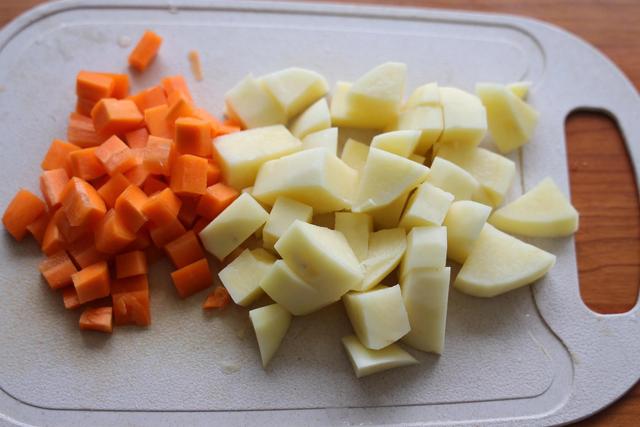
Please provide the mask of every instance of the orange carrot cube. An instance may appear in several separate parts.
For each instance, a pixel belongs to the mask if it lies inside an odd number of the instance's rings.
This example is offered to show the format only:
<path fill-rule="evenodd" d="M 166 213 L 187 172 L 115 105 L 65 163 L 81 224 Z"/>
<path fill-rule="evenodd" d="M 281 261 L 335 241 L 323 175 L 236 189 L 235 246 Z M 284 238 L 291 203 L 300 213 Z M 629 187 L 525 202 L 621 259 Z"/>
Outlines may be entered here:
<path fill-rule="evenodd" d="M 94 102 L 112 95 L 115 85 L 115 81 L 112 77 L 98 73 L 86 71 L 80 71 L 77 76 L 76 81 L 76 93 L 78 97 Z"/>
<path fill-rule="evenodd" d="M 171 166 L 175 156 L 175 151 L 173 142 L 171 139 L 154 136 L 150 136 L 144 151 L 144 158 L 143 163 L 151 174 L 169 176 L 171 172 Z"/>
<path fill-rule="evenodd" d="M 99 307 L 95 308 L 91 307 L 87 307 L 80 316 L 79 323 L 80 329 L 85 330 L 90 330 L 107 333 L 112 333 L 113 325 L 112 307 Z"/>
<path fill-rule="evenodd" d="M 96 190 L 87 182 L 74 176 L 67 184 L 61 196 L 61 204 L 65 214 L 71 226 L 91 226 L 99 221 L 104 215 L 106 211 L 106 207 L 104 202 Z"/>
<path fill-rule="evenodd" d="M 42 239 L 41 248 L 44 253 L 49 256 L 63 249 L 66 243 L 64 239 L 62 234 L 58 228 L 57 223 L 57 219 L 54 214 L 50 219 Z M 61 212 L 59 209 L 57 212 Z"/>
<path fill-rule="evenodd" d="M 166 244 L 164 248 L 167 254 L 176 268 L 181 268 L 205 257 L 205 255 L 197 235 L 191 230 L 189 230 L 178 238 Z"/>
<path fill-rule="evenodd" d="M 91 116 L 93 120 L 95 129 L 99 134 L 108 135 L 119 133 L 124 133 L 139 128 L 145 119 L 133 101 L 126 99 L 119 100 L 114 98 L 104 98 L 97 102 L 91 112 Z"/>
<path fill-rule="evenodd" d="M 96 249 L 101 252 L 108 254 L 115 254 L 131 243 L 136 239 L 136 234 L 128 229 L 121 218 L 114 209 L 110 209 L 104 216 L 98 225 L 95 232 L 95 239 Z"/>
<path fill-rule="evenodd" d="M 27 229 L 37 242 L 41 245 L 47 226 L 49 222 L 50 218 L 49 214 L 47 212 L 43 212 L 37 219 L 27 226 Z"/>
<path fill-rule="evenodd" d="M 53 289 L 59 289 L 72 284 L 72 275 L 76 273 L 77 269 L 65 251 L 58 251 L 42 261 L 39 266 L 39 270 L 48 284 Z"/>
<path fill-rule="evenodd" d="M 62 289 L 62 294 L 64 307 L 67 309 L 74 309 L 80 306 L 81 304 L 78 299 L 77 292 L 73 286 L 68 286 Z"/>
<path fill-rule="evenodd" d="M 212 153 L 211 123 L 204 120 L 190 117 L 180 117 L 175 122 L 175 142 L 177 151 L 181 154 L 191 154 L 203 157 L 210 157 Z"/>
<path fill-rule="evenodd" d="M 209 158 L 207 168 L 207 188 L 219 182 L 221 175 L 221 170 L 217 163 L 213 160 Z"/>
<path fill-rule="evenodd" d="M 130 185 L 118 198 L 115 205 L 115 210 L 119 217 L 121 222 L 132 232 L 136 232 L 146 223 L 147 218 L 143 211 L 148 199 L 147 195 L 138 187 L 134 185 Z"/>
<path fill-rule="evenodd" d="M 128 74 L 118 73 L 103 73 L 101 72 L 97 74 L 112 78 L 114 82 L 114 86 L 112 92 L 109 96 L 117 99 L 121 99 L 127 97 L 129 90 L 129 78 Z"/>
<path fill-rule="evenodd" d="M 140 111 L 144 111 L 150 108 L 159 106 L 163 105 L 167 105 L 167 99 L 165 91 L 161 86 L 155 86 L 143 90 L 129 97 L 138 107 Z"/>
<path fill-rule="evenodd" d="M 98 188 L 98 193 L 102 198 L 108 208 L 113 208 L 119 195 L 131 184 L 124 175 L 120 173 L 117 173 L 107 179 L 107 181 L 103 185 Z"/>
<path fill-rule="evenodd" d="M 177 75 L 173 76 L 164 77 L 161 82 L 162 86 L 166 92 L 167 96 L 169 96 L 177 92 L 180 92 L 184 94 L 189 102 L 193 102 L 193 99 L 187 84 L 183 76 Z"/>
<path fill-rule="evenodd" d="M 199 197 L 183 196 L 181 198 L 182 204 L 180 210 L 178 214 L 178 218 L 186 228 L 191 228 L 191 227 L 197 218 L 196 208 L 199 201 Z"/>
<path fill-rule="evenodd" d="M 116 280 L 112 284 L 111 292 L 112 296 L 114 320 L 116 325 L 131 325 L 146 326 L 151 323 L 149 300 L 149 288 L 147 276 L 145 274 Z"/>
<path fill-rule="evenodd" d="M 37 219 L 45 210 L 45 203 L 33 193 L 25 189 L 21 189 L 16 194 L 7 207 L 3 215 L 2 220 L 4 226 L 9 233 L 18 241 L 22 240 L 27 232 L 27 227 Z"/>
<path fill-rule="evenodd" d="M 95 149 L 95 154 L 110 175 L 114 175 L 116 173 L 123 173 L 130 169 L 136 165 L 136 160 L 130 148 L 119 138 L 115 135 L 113 135 L 99 146 Z"/>
<path fill-rule="evenodd" d="M 141 72 L 147 68 L 156 56 L 162 43 L 162 37 L 152 31 L 146 30 L 129 56 L 128 60 L 131 67 Z"/>
<path fill-rule="evenodd" d="M 71 164 L 69 154 L 74 151 L 81 149 L 77 146 L 58 139 L 54 139 L 49 148 L 41 164 L 42 170 L 50 170 L 62 168 L 66 171 L 69 176 L 72 174 Z"/>
<path fill-rule="evenodd" d="M 125 133 L 125 138 L 127 145 L 131 148 L 143 148 L 146 146 L 149 136 L 149 131 L 144 127 L 142 128 Z"/>
<path fill-rule="evenodd" d="M 206 183 L 207 179 L 207 173 L 208 163 L 207 159 L 189 154 L 178 156 L 171 169 L 170 187 L 174 193 L 181 195 L 194 196 L 200 195 L 205 193 L 207 189 Z"/>
<path fill-rule="evenodd" d="M 96 155 L 97 147 L 92 147 L 90 148 L 86 148 L 74 151 L 69 154 L 69 157 L 73 176 L 86 180 L 93 180 L 100 177 L 106 173 L 106 169 Z"/>
<path fill-rule="evenodd" d="M 231 204 L 240 194 L 237 190 L 222 183 L 217 183 L 209 187 L 208 187 L 204 195 L 202 195 L 196 210 L 199 215 L 209 220 L 212 220 Z"/>
<path fill-rule="evenodd" d="M 144 252 L 140 250 L 137 250 L 117 255 L 115 259 L 116 271 L 116 276 L 118 279 L 145 274 L 147 273 L 147 267 L 146 258 Z"/>
<path fill-rule="evenodd" d="M 153 225 L 162 225 L 175 219 L 176 219 L 181 206 L 181 200 L 172 192 L 170 188 L 166 188 L 160 192 L 150 196 L 142 211 Z"/>
<path fill-rule="evenodd" d="M 83 268 L 101 261 L 107 260 L 108 255 L 101 252 L 96 248 L 93 236 L 87 235 L 80 239 L 79 239 L 74 242 L 69 244 L 67 250 L 74 263 L 81 268 Z"/>
<path fill-rule="evenodd" d="M 99 135 L 96 131 L 93 121 L 90 116 L 86 116 L 76 113 L 71 113 L 69 117 L 67 132 L 67 138 L 69 142 L 79 147 L 84 148 L 92 147 L 100 145 L 103 142 L 105 138 Z"/>
<path fill-rule="evenodd" d="M 60 206 L 60 198 L 63 190 L 69 180 L 67 173 L 64 168 L 43 171 L 40 177 L 40 189 L 49 208 L 54 209 Z"/>
<path fill-rule="evenodd" d="M 212 284 L 212 277 L 207 260 L 206 259 L 202 259 L 193 263 L 183 267 L 171 273 L 172 280 L 180 297 L 185 298 L 190 296 L 207 288 Z"/>
<path fill-rule="evenodd" d="M 186 232 L 185 228 L 177 218 L 172 218 L 171 220 L 160 226 L 150 226 L 150 236 L 155 245 L 159 248 L 163 248 L 165 245 L 174 240 Z"/>
<path fill-rule="evenodd" d="M 172 127 L 167 119 L 167 115 L 169 111 L 169 106 L 165 104 L 164 104 L 148 108 L 144 110 L 144 122 L 150 134 L 156 136 L 164 138 L 173 138 Z"/>
<path fill-rule="evenodd" d="M 163 180 L 150 176 L 145 181 L 142 188 L 145 193 L 150 196 L 163 190 L 169 187 Z"/>
<path fill-rule="evenodd" d="M 79 303 L 83 303 L 105 297 L 110 295 L 110 283 L 107 262 L 101 261 L 84 268 L 71 276 L 77 294 Z"/>

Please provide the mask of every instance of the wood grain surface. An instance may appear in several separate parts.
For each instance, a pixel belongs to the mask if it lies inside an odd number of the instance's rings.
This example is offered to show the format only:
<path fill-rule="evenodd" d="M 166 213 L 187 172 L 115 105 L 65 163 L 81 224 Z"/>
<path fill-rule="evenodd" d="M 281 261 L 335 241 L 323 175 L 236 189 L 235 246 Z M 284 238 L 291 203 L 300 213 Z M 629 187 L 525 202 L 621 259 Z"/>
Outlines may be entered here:
<path fill-rule="evenodd" d="M 615 124 L 611 119 L 597 114 L 578 112 L 568 118 L 566 128 L 572 195 L 572 201 L 581 214 L 581 227 L 576 239 L 581 292 L 584 300 L 591 309 L 602 313 L 619 313 L 629 310 L 636 302 L 640 280 L 640 214 L 637 188 L 627 154 Z M 515 14 L 537 18 L 560 26 L 580 36 L 598 48 L 618 65 L 638 89 L 640 85 L 640 0 L 370 0 L 350 0 L 353 3 L 442 8 Z M 636 385 L 626 396 L 598 414 L 578 424 L 584 426 L 640 426 L 640 383 Z M 0 0 L 0 27 L 16 16 L 45 0 Z"/>

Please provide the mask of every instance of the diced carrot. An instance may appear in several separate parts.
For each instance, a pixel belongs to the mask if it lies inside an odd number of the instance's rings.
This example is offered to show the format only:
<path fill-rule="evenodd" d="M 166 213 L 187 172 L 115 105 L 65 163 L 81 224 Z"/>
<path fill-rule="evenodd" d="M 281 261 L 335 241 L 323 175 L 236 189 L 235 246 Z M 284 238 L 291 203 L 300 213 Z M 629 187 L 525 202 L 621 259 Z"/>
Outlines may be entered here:
<path fill-rule="evenodd" d="M 96 146 L 102 143 L 105 138 L 99 135 L 96 131 L 91 117 L 76 113 L 71 113 L 69 117 L 67 132 L 67 138 L 69 142 L 78 146 L 79 147 L 84 148 Z"/>
<path fill-rule="evenodd" d="M 74 286 L 69 286 L 62 289 L 63 304 L 66 309 L 74 309 L 80 307 L 81 303 L 79 302 L 76 290 Z"/>
<path fill-rule="evenodd" d="M 91 226 L 95 224 L 105 215 L 106 207 L 104 202 L 96 190 L 87 182 L 74 176 L 67 184 L 61 196 L 61 204 L 65 214 L 71 226 Z"/>
<path fill-rule="evenodd" d="M 151 240 L 149 232 L 146 227 L 142 227 L 136 234 L 136 239 L 130 244 L 125 248 L 125 251 L 129 251 L 144 250 L 151 246 Z"/>
<path fill-rule="evenodd" d="M 191 228 L 197 217 L 196 209 L 199 201 L 199 197 L 183 196 L 181 198 L 182 204 L 180 210 L 178 214 L 178 218 L 186 228 Z"/>
<path fill-rule="evenodd" d="M 66 171 L 69 176 L 72 174 L 71 164 L 69 154 L 74 151 L 81 149 L 77 146 L 58 139 L 54 139 L 49 148 L 41 164 L 42 170 L 50 170 L 62 168 Z"/>
<path fill-rule="evenodd" d="M 217 136 L 216 135 L 215 129 L 221 125 L 221 123 L 218 119 L 203 108 L 195 108 L 193 112 L 193 117 L 205 121 L 209 124 L 211 137 Z"/>
<path fill-rule="evenodd" d="M 116 271 L 116 276 L 118 279 L 145 274 L 147 273 L 147 267 L 146 258 L 144 252 L 140 250 L 137 250 L 117 255 L 115 259 Z"/>
<path fill-rule="evenodd" d="M 130 66 L 141 72 L 147 68 L 156 56 L 162 43 L 162 37 L 152 31 L 146 30 L 129 56 L 128 61 Z"/>
<path fill-rule="evenodd" d="M 86 71 L 80 71 L 76 78 L 76 95 L 81 98 L 94 102 L 112 95 L 115 85 L 115 81 L 113 77 L 98 73 Z"/>
<path fill-rule="evenodd" d="M 219 182 L 221 175 L 221 169 L 215 161 L 209 158 L 207 168 L 207 188 Z"/>
<path fill-rule="evenodd" d="M 202 259 L 179 269 L 171 273 L 172 280 L 180 297 L 184 298 L 188 297 L 209 287 L 212 283 L 212 277 L 207 260 L 206 259 Z"/>
<path fill-rule="evenodd" d="M 97 147 L 92 147 L 90 148 L 86 148 L 74 151 L 69 154 L 69 157 L 73 176 L 86 180 L 93 180 L 100 177 L 106 173 L 105 167 L 96 155 Z"/>
<path fill-rule="evenodd" d="M 143 212 L 153 225 L 162 225 L 169 222 L 177 217 L 179 211 L 181 206 L 181 200 L 172 192 L 170 188 L 166 188 L 166 189 L 149 197 L 149 198 L 143 209 Z"/>
<path fill-rule="evenodd" d="M 162 180 L 152 176 L 150 176 L 145 181 L 143 185 L 143 191 L 149 196 L 168 188 L 168 185 Z"/>
<path fill-rule="evenodd" d="M 166 138 L 173 138 L 172 127 L 167 119 L 167 115 L 169 111 L 169 105 L 164 104 L 153 107 L 144 110 L 144 122 L 151 135 Z"/>
<path fill-rule="evenodd" d="M 42 239 L 41 248 L 44 253 L 49 256 L 58 251 L 64 249 L 65 243 L 64 239 L 60 231 L 57 226 L 57 219 L 55 213 L 50 219 Z M 59 209 L 56 213 L 60 211 Z"/>
<path fill-rule="evenodd" d="M 175 156 L 175 147 L 171 139 L 154 136 L 150 136 L 144 151 L 144 164 L 151 174 L 169 176 L 171 172 L 171 166 Z"/>
<path fill-rule="evenodd" d="M 83 238 L 69 244 L 67 250 L 77 268 L 83 268 L 101 261 L 107 261 L 108 255 L 101 252 L 96 248 L 93 236 L 88 235 Z"/>
<path fill-rule="evenodd" d="M 40 189 L 47 204 L 50 209 L 54 209 L 60 206 L 60 196 L 70 178 L 64 168 L 59 169 L 45 170 L 40 177 Z"/>
<path fill-rule="evenodd" d="M 95 232 L 95 237 L 96 249 L 101 252 L 108 254 L 115 254 L 124 248 L 136 239 L 136 234 L 127 228 L 122 219 L 115 210 L 111 209 L 104 216 L 98 225 Z"/>
<path fill-rule="evenodd" d="M 174 124 L 177 119 L 183 117 L 193 117 L 194 107 L 191 100 L 182 92 L 175 92 L 168 95 L 169 107 L 166 114 L 166 120 L 170 129 L 174 129 Z"/>
<path fill-rule="evenodd" d="M 71 225 L 63 209 L 60 209 L 53 215 L 56 220 L 56 224 L 59 231 L 62 235 L 64 240 L 67 245 L 72 243 L 86 236 L 92 230 L 87 226 L 83 225 L 79 226 L 75 226 Z"/>
<path fill-rule="evenodd" d="M 188 58 L 190 62 L 192 72 L 196 81 L 203 81 L 203 75 L 201 63 L 199 53 L 195 50 L 191 50 L 188 54 Z"/>
<path fill-rule="evenodd" d="M 80 303 L 83 303 L 105 297 L 110 294 L 110 284 L 108 268 L 106 261 L 101 261 L 84 268 L 71 276 Z"/>
<path fill-rule="evenodd" d="M 191 229 L 178 238 L 166 244 L 164 248 L 167 254 L 176 268 L 181 268 L 205 257 L 205 255 L 199 240 L 195 233 Z"/>
<path fill-rule="evenodd" d="M 39 266 L 39 270 L 49 286 L 53 289 L 59 289 L 72 284 L 72 275 L 76 273 L 77 269 L 65 251 L 61 250 L 44 259 Z"/>
<path fill-rule="evenodd" d="M 186 95 L 189 102 L 193 102 L 193 99 L 187 84 L 183 76 L 179 75 L 170 76 L 163 78 L 161 82 L 164 89 L 168 97 L 175 92 L 180 92 Z"/>
<path fill-rule="evenodd" d="M 203 304 L 203 309 L 221 309 L 225 307 L 230 304 L 231 300 L 230 296 L 227 290 L 222 286 L 217 286 L 214 290 L 206 299 Z"/>
<path fill-rule="evenodd" d="M 95 129 L 99 134 L 110 135 L 117 133 L 124 133 L 139 128 L 143 124 L 144 118 L 136 105 L 133 101 L 126 99 L 119 100 L 114 98 L 104 98 L 96 103 L 91 113 Z"/>
<path fill-rule="evenodd" d="M 206 183 L 207 179 L 207 171 L 208 163 L 207 159 L 193 155 L 186 154 L 178 157 L 172 166 L 171 170 L 170 185 L 171 190 L 176 194 L 180 195 L 195 196 L 200 195 L 205 193 L 207 189 Z"/>
<path fill-rule="evenodd" d="M 208 187 L 204 195 L 201 196 L 197 209 L 197 213 L 201 216 L 207 219 L 212 220 L 218 215 L 238 197 L 241 194 L 235 189 L 222 183 L 217 183 L 209 187 Z"/>
<path fill-rule="evenodd" d="M 210 157 L 212 153 L 211 132 L 211 124 L 205 120 L 189 117 L 180 117 L 175 122 L 175 142 L 177 151 L 181 154 L 191 154 L 203 157 Z"/>
<path fill-rule="evenodd" d="M 150 108 L 158 106 L 167 105 L 167 100 L 165 90 L 160 86 L 155 86 L 145 89 L 129 97 L 138 107 L 140 111 L 144 111 Z"/>
<path fill-rule="evenodd" d="M 182 224 L 177 218 L 174 218 L 160 226 L 150 226 L 150 235 L 152 240 L 157 247 L 162 248 L 168 243 L 174 240 L 186 232 L 185 228 Z"/>
<path fill-rule="evenodd" d="M 114 320 L 116 325 L 131 325 L 146 326 L 151 323 L 149 301 L 149 288 L 147 276 L 145 274 L 116 280 L 112 284 L 111 292 L 112 296 Z"/>
<path fill-rule="evenodd" d="M 91 112 L 97 101 L 91 99 L 83 98 L 78 97 L 76 103 L 75 112 L 82 115 L 86 116 L 90 116 Z"/>
<path fill-rule="evenodd" d="M 142 212 L 148 200 L 147 195 L 138 187 L 134 185 L 130 185 L 118 198 L 115 205 L 115 210 L 119 217 L 121 222 L 131 231 L 135 233 L 146 223 L 148 217 Z"/>
<path fill-rule="evenodd" d="M 146 128 L 142 126 L 142 128 L 129 132 L 125 134 L 125 138 L 127 145 L 131 148 L 143 148 L 146 146 L 148 138 L 149 138 L 149 134 Z"/>
<path fill-rule="evenodd" d="M 214 137 L 226 135 L 231 133 L 238 132 L 242 130 L 242 127 L 238 126 L 236 126 L 228 125 L 224 123 L 215 129 L 214 130 Z"/>
<path fill-rule="evenodd" d="M 79 323 L 80 329 L 85 330 L 90 330 L 107 333 L 112 333 L 113 327 L 113 312 L 112 307 L 87 307 L 80 316 Z"/>
<path fill-rule="evenodd" d="M 194 224 L 192 228 L 192 229 L 196 235 L 200 235 L 198 234 L 212 221 L 205 218 L 199 218 Z"/>
<path fill-rule="evenodd" d="M 102 72 L 97 74 L 105 76 L 110 77 L 114 80 L 114 86 L 112 92 L 108 96 L 118 99 L 121 99 L 127 97 L 129 92 L 129 77 L 127 74 L 119 73 L 104 73 Z"/>
<path fill-rule="evenodd" d="M 27 232 L 27 227 L 37 219 L 46 209 L 44 202 L 33 193 L 25 189 L 21 189 L 16 194 L 7 207 L 2 218 L 2 222 L 9 233 L 18 241 L 22 240 Z"/>
<path fill-rule="evenodd" d="M 49 214 L 47 212 L 43 212 L 37 219 L 27 226 L 27 229 L 37 242 L 41 245 L 47 226 L 49 222 L 50 218 Z"/>
<path fill-rule="evenodd" d="M 112 176 L 108 178 L 107 182 L 103 185 L 98 188 L 98 193 L 102 198 L 108 208 L 113 208 L 118 197 L 130 184 L 128 180 L 122 173 L 117 173 Z"/>
<path fill-rule="evenodd" d="M 102 144 L 96 148 L 95 154 L 110 175 L 114 175 L 116 173 L 123 173 L 130 169 L 136 165 L 136 160 L 130 148 L 117 136 L 113 135 Z"/>
<path fill-rule="evenodd" d="M 138 164 L 132 168 L 124 174 L 129 181 L 132 185 L 140 186 L 147 180 L 150 175 L 148 169 L 142 164 Z"/>

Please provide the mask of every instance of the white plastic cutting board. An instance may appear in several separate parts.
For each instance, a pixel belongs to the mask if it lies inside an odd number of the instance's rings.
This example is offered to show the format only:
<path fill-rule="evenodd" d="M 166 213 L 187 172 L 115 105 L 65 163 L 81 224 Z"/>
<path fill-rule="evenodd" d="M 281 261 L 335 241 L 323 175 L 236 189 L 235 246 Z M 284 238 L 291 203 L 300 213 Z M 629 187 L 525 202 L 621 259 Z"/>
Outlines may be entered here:
<path fill-rule="evenodd" d="M 157 264 L 152 271 L 152 326 L 147 330 L 119 327 L 111 337 L 78 331 L 78 313 L 67 311 L 39 277 L 36 267 L 40 256 L 34 243 L 16 244 L 3 232 L 0 241 L 0 423 L 77 426 L 120 425 L 226 425 L 465 424 L 546 425 L 564 423 L 587 416 L 620 397 L 640 376 L 640 308 L 622 315 L 602 316 L 589 311 L 580 300 L 573 239 L 539 240 L 534 243 L 558 255 L 557 266 L 538 284 L 489 300 L 474 299 L 451 290 L 445 353 L 441 357 L 412 351 L 421 364 L 357 380 L 340 346 L 340 338 L 349 332 L 349 324 L 339 304 L 294 322 L 269 370 L 263 371 L 246 311 L 234 308 L 218 315 L 204 314 L 200 307 L 204 293 L 181 302 L 168 279 L 169 266 Z M 160 57 L 145 75 L 133 77 L 134 90 L 150 85 L 166 74 L 186 74 L 198 104 L 220 113 L 224 92 L 248 72 L 258 75 L 295 64 L 320 71 L 331 81 L 352 80 L 373 66 L 389 59 L 409 64 L 409 87 L 432 80 L 472 90 L 476 81 L 510 82 L 525 79 L 535 82 L 529 100 L 542 114 L 533 142 L 523 149 L 524 166 L 514 189 L 515 196 L 550 174 L 568 193 L 567 169 L 563 125 L 567 113 L 583 107 L 608 111 L 619 121 L 634 165 L 640 162 L 640 103 L 637 92 L 616 67 L 586 43 L 548 24 L 517 17 L 427 10 L 231 1 L 145 2 L 138 0 L 85 0 L 46 4 L 20 17 L 0 32 L 0 142 L 4 153 L 0 158 L 0 206 L 5 206 L 20 185 L 37 190 L 38 164 L 52 137 L 65 137 L 66 116 L 74 105 L 74 77 L 79 69 L 125 71 L 128 49 L 120 45 L 128 37 L 134 40 L 148 27 L 165 37 Z M 195 47 L 201 54 L 206 79 L 199 84 L 191 80 L 186 54 Z"/>

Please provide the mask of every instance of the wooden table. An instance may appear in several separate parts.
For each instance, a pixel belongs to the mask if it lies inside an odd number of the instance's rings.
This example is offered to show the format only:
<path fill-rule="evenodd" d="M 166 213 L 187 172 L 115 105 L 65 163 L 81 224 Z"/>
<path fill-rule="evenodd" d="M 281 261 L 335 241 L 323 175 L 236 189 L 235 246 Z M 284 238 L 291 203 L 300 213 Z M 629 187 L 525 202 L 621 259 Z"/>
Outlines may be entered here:
<path fill-rule="evenodd" d="M 638 195 L 628 157 L 615 123 L 608 118 L 597 114 L 579 112 L 567 119 L 566 128 L 573 203 L 581 214 L 581 228 L 576 238 L 581 293 L 589 308 L 602 313 L 619 313 L 629 310 L 636 302 L 640 280 L 640 213 Z M 430 7 L 518 14 L 537 18 L 560 26 L 584 38 L 605 53 L 626 73 L 636 87 L 640 89 L 640 0 L 367 0 L 351 0 L 352 3 L 371 3 L 404 6 Z M 579 424 L 585 426 L 637 426 L 640 422 L 640 384 L 637 384 L 625 397 L 595 416 Z M 21 13 L 47 0 L 0 0 L 0 27 Z"/>

